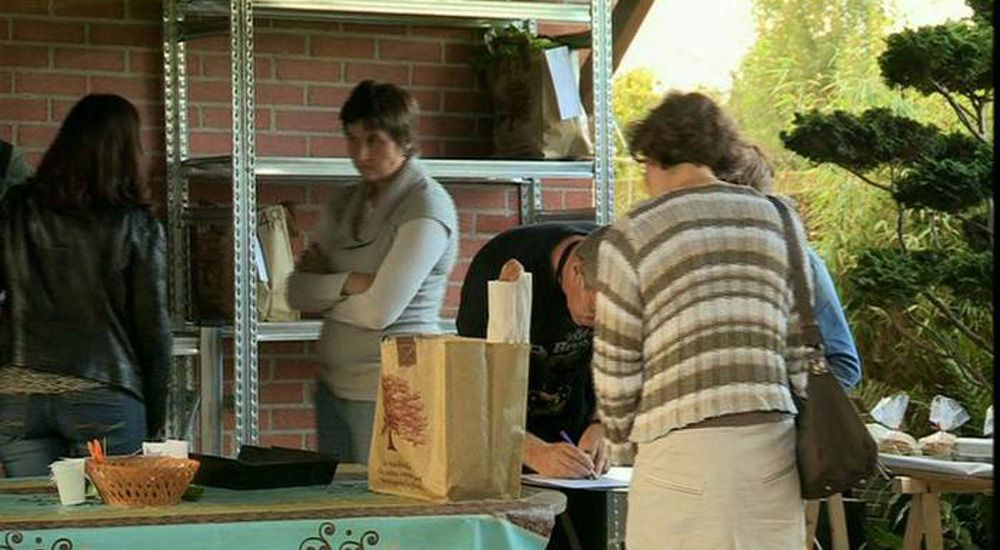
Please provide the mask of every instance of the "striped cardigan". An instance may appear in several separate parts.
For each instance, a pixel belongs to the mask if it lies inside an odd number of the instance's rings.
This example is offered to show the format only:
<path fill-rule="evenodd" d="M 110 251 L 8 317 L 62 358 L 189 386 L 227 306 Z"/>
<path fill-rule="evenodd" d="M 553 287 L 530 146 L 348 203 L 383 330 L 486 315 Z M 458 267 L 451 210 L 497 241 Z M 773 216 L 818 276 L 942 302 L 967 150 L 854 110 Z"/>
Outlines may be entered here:
<path fill-rule="evenodd" d="M 668 193 L 639 206 L 615 224 L 599 247 L 598 287 L 593 366 L 598 412 L 611 445 L 612 461 L 630 464 L 636 443 L 650 442 L 674 430 L 715 416 L 752 411 L 796 412 L 789 387 L 804 391 L 804 363 L 811 350 L 802 346 L 798 319 L 792 314 L 794 305 L 786 243 L 780 214 L 764 196 L 747 187 L 718 182 Z M 801 242 L 805 242 L 801 224 L 795 219 Z"/>

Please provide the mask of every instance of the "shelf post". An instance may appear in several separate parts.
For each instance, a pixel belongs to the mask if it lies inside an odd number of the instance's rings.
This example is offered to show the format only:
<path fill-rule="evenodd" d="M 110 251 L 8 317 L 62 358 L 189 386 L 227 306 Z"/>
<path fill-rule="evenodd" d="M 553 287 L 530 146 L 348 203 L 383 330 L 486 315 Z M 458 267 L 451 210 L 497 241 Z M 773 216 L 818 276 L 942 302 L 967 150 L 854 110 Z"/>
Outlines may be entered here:
<path fill-rule="evenodd" d="M 612 11 L 609 0 L 591 0 L 592 36 L 593 89 L 594 105 L 594 186 L 596 217 L 596 222 L 600 224 L 612 223 L 614 216 L 614 158 L 612 84 L 613 72 L 612 65 Z"/>
<path fill-rule="evenodd" d="M 170 306 L 172 321 L 176 328 L 182 327 L 189 311 L 188 243 L 184 214 L 188 204 L 188 182 L 183 170 L 183 163 L 188 157 L 187 83 L 185 45 L 180 37 L 181 13 L 177 6 L 177 0 L 166 0 L 163 5 L 163 36 L 165 140 L 167 176 L 167 218 Z"/>
<path fill-rule="evenodd" d="M 174 328 L 182 328 L 190 311 L 188 242 L 184 213 L 188 204 L 188 182 L 181 163 L 188 157 L 187 83 L 185 45 L 180 35 L 183 16 L 176 0 L 166 0 L 163 4 L 163 56 L 166 169 L 166 183 L 168 262 L 168 306 Z M 174 358 L 168 380 L 166 436 L 185 438 L 186 434 L 189 402 L 187 389 L 189 385 L 192 367 L 188 358 Z"/>
<path fill-rule="evenodd" d="M 235 380 L 234 391 L 237 450 L 240 445 L 257 443 L 259 438 L 258 407 L 258 370 L 256 288 L 257 275 L 256 186 L 254 171 L 255 146 L 253 28 L 253 0 L 230 0 L 230 47 L 232 67 L 232 165 L 234 240 L 234 356 Z"/>
<path fill-rule="evenodd" d="M 538 178 L 527 178 L 519 187 L 520 224 L 531 224 L 536 222 L 538 217 L 538 213 L 543 209 L 541 183 Z"/>

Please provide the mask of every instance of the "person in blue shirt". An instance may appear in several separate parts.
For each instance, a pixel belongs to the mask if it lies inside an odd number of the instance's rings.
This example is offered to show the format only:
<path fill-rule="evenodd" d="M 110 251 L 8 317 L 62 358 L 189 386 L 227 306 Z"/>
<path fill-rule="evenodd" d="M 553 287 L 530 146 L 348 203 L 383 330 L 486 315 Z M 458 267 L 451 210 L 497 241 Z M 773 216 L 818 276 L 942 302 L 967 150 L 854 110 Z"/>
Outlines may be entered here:
<path fill-rule="evenodd" d="M 853 389 L 862 379 L 861 363 L 855 343 L 832 279 L 824 262 L 811 247 L 807 247 L 807 255 L 813 278 L 816 321 L 820 331 L 824 347 L 824 353 L 831 371 L 843 387 L 848 390 Z"/>
<path fill-rule="evenodd" d="M 811 247 L 807 246 L 807 255 L 813 279 L 816 320 L 823 342 L 825 358 L 832 373 L 846 390 L 852 390 L 862 379 L 861 361 L 834 284 L 825 263 Z M 773 171 L 762 151 L 755 145 L 750 145 L 745 150 L 743 161 L 733 169 L 732 173 L 720 175 L 721 180 L 749 186 L 766 195 L 773 194 Z"/>

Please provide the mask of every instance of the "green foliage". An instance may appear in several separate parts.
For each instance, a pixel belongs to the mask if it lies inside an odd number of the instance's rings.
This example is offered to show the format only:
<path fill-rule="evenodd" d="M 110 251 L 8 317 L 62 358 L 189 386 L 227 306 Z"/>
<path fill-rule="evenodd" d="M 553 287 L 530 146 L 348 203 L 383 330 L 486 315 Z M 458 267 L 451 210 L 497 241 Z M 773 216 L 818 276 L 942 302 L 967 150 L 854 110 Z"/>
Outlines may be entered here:
<path fill-rule="evenodd" d="M 540 51 L 561 45 L 553 39 L 546 37 L 536 36 L 515 25 L 492 26 L 484 35 L 484 45 L 472 60 L 473 68 L 482 69 L 492 66 L 506 67 L 511 70 L 522 70 L 526 67 L 531 56 Z"/>
<path fill-rule="evenodd" d="M 658 83 L 652 70 L 647 68 L 638 68 L 615 78 L 612 92 L 615 121 L 623 131 L 630 125 L 644 117 L 660 98 L 660 94 L 655 91 Z"/>
<path fill-rule="evenodd" d="M 639 120 L 653 107 L 660 98 L 660 94 L 656 92 L 657 82 L 651 69 L 641 68 L 629 72 L 615 78 L 613 85 L 613 100 L 616 131 L 615 185 L 615 216 L 621 216 L 638 203 L 648 198 L 648 193 L 645 187 L 642 166 L 628 156 L 624 135 L 630 125 Z"/>
<path fill-rule="evenodd" d="M 889 22 L 882 9 L 882 0 L 756 0 L 754 6 L 758 39 L 735 74 L 728 107 L 744 132 L 767 152 L 778 169 L 804 167 L 803 163 L 785 150 L 779 139 L 779 133 L 791 123 L 794 113 L 816 108 L 850 108 L 854 105 L 875 105 L 890 94 L 879 79 L 875 58 L 883 47 L 881 38 Z"/>
<path fill-rule="evenodd" d="M 857 265 L 846 273 L 852 281 L 856 289 L 865 295 L 870 304 L 883 306 L 894 306 L 906 304 L 927 284 L 928 274 L 924 262 L 930 258 L 930 254 L 917 255 L 904 252 L 894 248 L 874 248 L 863 251 L 858 257 Z"/>
<path fill-rule="evenodd" d="M 908 118 L 895 115 L 887 108 L 874 108 L 857 115 L 839 109 L 827 114 L 814 109 L 806 113 L 795 113 L 793 120 L 794 129 L 790 132 L 780 131 L 780 136 L 786 148 L 818 163 L 828 162 L 860 171 L 869 170 L 884 164 L 903 164 L 921 159 L 930 151 L 940 148 L 940 137 L 937 129 Z"/>
<path fill-rule="evenodd" d="M 970 301 L 976 304 L 986 304 L 991 302 L 993 297 L 993 255 L 991 251 L 977 253 L 971 252 L 948 255 L 941 260 L 937 267 L 937 285 L 949 287 L 956 298 Z"/>
<path fill-rule="evenodd" d="M 971 7 L 976 17 L 986 23 L 992 24 L 994 17 L 994 0 L 967 0 L 966 4 Z"/>
<path fill-rule="evenodd" d="M 938 392 L 958 399 L 973 418 L 958 433 L 979 436 L 985 409 L 993 401 L 992 228 L 992 145 L 992 0 L 971 0 L 976 18 L 885 36 L 889 24 L 880 0 L 756 0 L 758 40 L 736 74 L 729 108 L 751 139 L 762 145 L 775 164 L 777 190 L 796 196 L 812 242 L 833 273 L 864 363 L 865 377 L 854 396 L 867 410 L 881 397 L 903 389 L 912 396 L 904 428 L 919 437 L 931 432 L 927 420 L 929 402 Z M 945 515 L 947 548 L 993 548 L 993 536 L 988 519 L 993 497 L 951 498 Z M 896 499 L 892 513 L 868 525 L 868 548 L 899 548 L 903 525 L 895 521 L 908 499 Z"/>
<path fill-rule="evenodd" d="M 921 208 L 950 213 L 956 213 L 974 207 L 992 196 L 992 162 L 988 159 L 975 162 L 965 162 L 953 158 L 943 157 L 941 158 L 925 158 L 912 165 L 910 170 L 897 180 L 893 192 L 894 198 L 904 207 L 913 209 Z"/>
<path fill-rule="evenodd" d="M 879 58 L 879 64 L 886 83 L 894 88 L 911 88 L 925 95 L 940 93 L 942 89 L 969 97 L 992 96 L 992 48 L 993 32 L 990 25 L 974 24 L 968 20 L 906 30 L 888 37 L 886 50 Z"/>

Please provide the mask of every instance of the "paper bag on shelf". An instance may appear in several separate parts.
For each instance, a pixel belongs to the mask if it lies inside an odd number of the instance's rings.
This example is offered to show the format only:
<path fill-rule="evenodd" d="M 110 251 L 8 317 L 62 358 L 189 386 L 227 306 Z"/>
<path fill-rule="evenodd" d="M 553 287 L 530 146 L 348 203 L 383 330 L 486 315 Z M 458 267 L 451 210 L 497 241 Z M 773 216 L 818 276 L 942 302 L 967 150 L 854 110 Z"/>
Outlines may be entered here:
<path fill-rule="evenodd" d="M 268 277 L 258 289 L 258 295 L 266 300 L 258 309 L 262 320 L 271 321 L 295 321 L 300 319 L 299 312 L 290 307 L 287 301 L 287 279 L 294 270 L 295 262 L 291 244 L 288 209 L 281 204 L 260 208 L 258 212 L 258 236 L 263 255 L 264 264 Z"/>
<path fill-rule="evenodd" d="M 525 432 L 528 367 L 530 348 L 527 344 L 492 343 L 479 339 L 443 335 L 439 336 L 389 336 L 381 344 L 382 365 L 369 462 L 369 481 L 371 490 L 436 501 L 519 498 Z"/>

